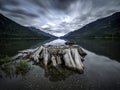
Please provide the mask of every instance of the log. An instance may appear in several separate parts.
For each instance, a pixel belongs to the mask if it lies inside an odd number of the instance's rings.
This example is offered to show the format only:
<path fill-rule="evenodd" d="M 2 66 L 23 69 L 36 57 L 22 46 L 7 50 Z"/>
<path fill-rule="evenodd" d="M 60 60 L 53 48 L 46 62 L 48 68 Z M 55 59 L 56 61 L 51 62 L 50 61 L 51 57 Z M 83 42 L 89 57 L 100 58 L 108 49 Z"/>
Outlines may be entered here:
<path fill-rule="evenodd" d="M 19 55 L 17 56 L 21 55 L 23 57 L 21 58 L 31 59 L 36 62 L 38 63 L 42 63 L 41 62 L 45 65 L 43 66 L 48 66 L 50 64 L 53 66 L 64 65 L 69 68 L 76 70 L 82 71 L 84 70 L 84 66 L 83 64 L 84 58 L 87 54 L 83 51 L 79 45 L 70 45 L 66 44 L 68 45 L 59 45 L 61 46 L 53 45 L 43 45 L 35 49 L 34 49 L 19 51 Z"/>

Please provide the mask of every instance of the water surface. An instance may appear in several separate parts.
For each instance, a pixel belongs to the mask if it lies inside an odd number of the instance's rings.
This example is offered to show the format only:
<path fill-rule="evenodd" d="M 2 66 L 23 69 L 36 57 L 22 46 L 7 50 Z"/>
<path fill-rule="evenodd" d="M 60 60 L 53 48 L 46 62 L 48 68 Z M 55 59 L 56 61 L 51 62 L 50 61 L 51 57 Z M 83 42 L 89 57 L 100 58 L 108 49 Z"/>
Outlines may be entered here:
<path fill-rule="evenodd" d="M 119 90 L 120 88 L 120 67 L 119 58 L 115 59 L 116 56 L 113 51 L 114 60 L 113 58 L 112 60 L 110 54 L 103 54 L 106 53 L 106 49 L 100 49 L 102 48 L 96 45 L 98 44 L 90 43 L 91 41 L 85 40 L 85 41 L 76 40 L 76 41 L 83 49 L 87 54 L 84 61 L 85 69 L 83 74 L 80 74 L 76 72 L 68 70 L 63 67 L 62 68 L 58 68 L 52 67 L 45 69 L 38 65 L 34 65 L 33 62 L 30 62 L 30 63 L 32 67 L 29 72 L 24 75 L 17 75 L 11 71 L 12 72 L 12 76 L 11 73 L 10 73 L 6 75 L 5 72 L 1 71 L 2 73 L 0 80 L 0 90 L 27 90 L 25 89 L 34 90 Z M 49 42 L 46 42 L 46 44 L 55 44 L 59 45 L 59 43 L 63 43 L 62 44 L 66 41 L 60 39 Z M 41 44 L 38 43 L 33 45 L 32 45 L 29 44 L 29 48 L 33 48 Z M 108 47 L 109 48 L 105 41 L 103 41 L 104 45 L 103 48 L 106 47 Z M 119 47 L 111 47 L 111 50 L 113 50 L 117 48 L 119 49 Z M 21 48 L 20 47 L 18 43 L 19 48 L 14 50 L 26 49 L 25 48 Z M 119 44 L 117 43 L 112 43 L 116 46 Z M 5 53 L 8 48 L 7 46 L 5 49 Z M 30 41 L 33 42 L 38 42 L 36 41 Z M 20 45 L 24 45 L 23 43 Z M 27 50 L 28 47 L 26 47 Z M 101 43 L 102 45 L 102 40 Z"/>

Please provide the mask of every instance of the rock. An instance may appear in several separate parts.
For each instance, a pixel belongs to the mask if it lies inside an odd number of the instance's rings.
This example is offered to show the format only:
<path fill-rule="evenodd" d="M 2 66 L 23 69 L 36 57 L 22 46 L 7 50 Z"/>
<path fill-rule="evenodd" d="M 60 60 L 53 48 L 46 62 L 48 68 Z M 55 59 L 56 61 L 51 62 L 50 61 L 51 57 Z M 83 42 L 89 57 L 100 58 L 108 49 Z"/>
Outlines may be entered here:
<path fill-rule="evenodd" d="M 72 45 L 76 44 L 76 43 L 72 41 L 68 41 L 64 43 L 66 44 L 64 45 Z"/>

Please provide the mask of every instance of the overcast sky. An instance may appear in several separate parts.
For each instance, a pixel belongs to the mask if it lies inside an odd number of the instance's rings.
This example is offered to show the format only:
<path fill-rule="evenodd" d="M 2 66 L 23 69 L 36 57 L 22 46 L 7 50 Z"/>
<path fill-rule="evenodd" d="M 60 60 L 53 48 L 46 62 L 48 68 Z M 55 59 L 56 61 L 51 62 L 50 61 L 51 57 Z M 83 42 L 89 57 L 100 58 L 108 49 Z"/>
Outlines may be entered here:
<path fill-rule="evenodd" d="M 0 0 L 0 13 L 1 13 L 7 17 L 20 24 L 24 26 L 31 26 L 36 27 L 36 28 L 51 34 L 57 36 L 61 36 L 67 34 L 68 32 L 76 30 L 91 22 L 96 20 L 97 19 L 105 17 L 110 15 L 116 12 L 120 11 L 120 0 Z"/>

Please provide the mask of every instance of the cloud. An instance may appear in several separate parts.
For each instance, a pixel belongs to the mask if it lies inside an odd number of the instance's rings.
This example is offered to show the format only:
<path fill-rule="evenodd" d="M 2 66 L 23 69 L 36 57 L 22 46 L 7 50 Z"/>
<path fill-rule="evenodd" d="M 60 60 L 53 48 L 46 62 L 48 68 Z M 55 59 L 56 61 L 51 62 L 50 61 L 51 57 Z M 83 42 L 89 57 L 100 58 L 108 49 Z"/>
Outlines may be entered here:
<path fill-rule="evenodd" d="M 0 13 L 1 13 L 7 17 L 20 24 L 24 26 L 33 26 L 41 30 L 49 33 L 53 35 L 60 36 L 64 35 L 70 32 L 78 29 L 91 22 L 96 20 L 97 19 L 105 17 L 114 13 L 120 11 L 120 1 L 118 0 L 0 0 Z"/>

